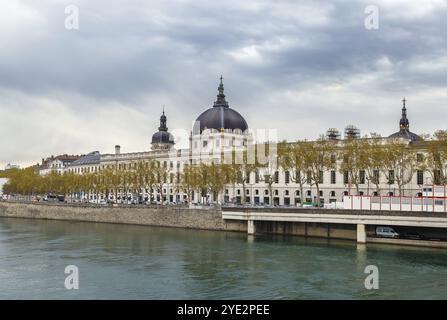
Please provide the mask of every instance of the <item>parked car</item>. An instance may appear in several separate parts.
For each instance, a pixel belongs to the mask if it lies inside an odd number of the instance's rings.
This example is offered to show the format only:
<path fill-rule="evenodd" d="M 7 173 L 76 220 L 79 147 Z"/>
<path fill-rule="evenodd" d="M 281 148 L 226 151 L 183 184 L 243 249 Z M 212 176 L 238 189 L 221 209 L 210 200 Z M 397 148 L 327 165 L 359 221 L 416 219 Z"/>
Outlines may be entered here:
<path fill-rule="evenodd" d="M 43 197 L 43 201 L 52 202 L 62 202 L 66 199 L 65 198 L 64 196 L 60 196 L 49 194 L 48 194 Z"/>
<path fill-rule="evenodd" d="M 380 237 L 393 238 L 398 238 L 400 235 L 391 227 L 380 226 L 376 227 L 376 235 Z"/>
<path fill-rule="evenodd" d="M 410 233 L 405 233 L 404 237 L 408 239 L 421 240 L 425 239 L 427 238 L 423 235 L 419 233 L 415 232 L 408 232 Z"/>

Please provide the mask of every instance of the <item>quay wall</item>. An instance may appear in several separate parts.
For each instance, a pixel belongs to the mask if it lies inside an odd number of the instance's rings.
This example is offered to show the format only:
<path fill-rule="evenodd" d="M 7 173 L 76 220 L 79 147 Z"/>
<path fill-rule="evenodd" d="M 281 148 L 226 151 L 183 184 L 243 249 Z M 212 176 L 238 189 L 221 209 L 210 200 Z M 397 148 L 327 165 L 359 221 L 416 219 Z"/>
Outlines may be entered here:
<path fill-rule="evenodd" d="M 55 220 L 78 221 L 102 223 L 126 224 L 197 229 L 221 231 L 232 231 L 248 233 L 247 221 L 241 220 L 222 219 L 222 210 L 215 208 L 198 208 L 153 206 L 117 206 L 119 207 L 42 203 L 34 203 L 8 202 L 0 201 L 0 217 L 38 219 Z M 357 237 L 356 224 L 274 221 L 254 221 L 255 234 L 273 234 L 310 237 L 346 239 L 355 241 Z M 368 237 L 367 242 L 418 246 L 445 247 L 447 242 L 441 243 L 437 241 L 416 241 L 397 239 L 383 239 L 371 238 L 374 234 L 374 226 L 367 226 L 366 233 Z"/>
<path fill-rule="evenodd" d="M 123 207 L 85 206 L 65 204 L 28 203 L 0 202 L 0 217 L 23 218 L 78 221 L 125 224 L 156 226 L 187 228 L 226 231 L 241 231 L 246 232 L 248 224 L 244 221 L 224 221 L 220 210 L 216 209 L 191 209 L 184 207 Z"/>
<path fill-rule="evenodd" d="M 240 220 L 223 220 L 221 209 L 201 209 L 197 208 L 157 206 L 151 207 L 127 206 L 109 207 L 102 206 L 38 203 L 0 202 L 0 217 L 77 221 L 104 223 L 129 224 L 140 225 L 170 227 L 224 231 L 247 232 L 247 222 Z M 315 237 L 349 239 L 356 240 L 355 225 L 349 226 L 347 230 L 341 226 L 334 224 L 306 223 L 274 222 L 255 221 L 256 229 L 258 234 L 274 234 Z"/>

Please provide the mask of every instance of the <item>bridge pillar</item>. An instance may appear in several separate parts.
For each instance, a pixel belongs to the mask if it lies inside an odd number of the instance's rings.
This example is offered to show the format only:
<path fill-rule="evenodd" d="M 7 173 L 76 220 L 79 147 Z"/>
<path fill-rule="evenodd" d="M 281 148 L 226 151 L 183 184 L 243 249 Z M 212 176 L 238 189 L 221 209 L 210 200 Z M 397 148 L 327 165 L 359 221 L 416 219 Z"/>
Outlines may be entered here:
<path fill-rule="evenodd" d="M 255 229 L 254 220 L 247 220 L 247 232 L 249 235 L 253 235 L 255 233 Z"/>
<path fill-rule="evenodd" d="M 366 234 L 365 225 L 363 224 L 357 224 L 357 242 L 360 243 L 366 243 Z"/>

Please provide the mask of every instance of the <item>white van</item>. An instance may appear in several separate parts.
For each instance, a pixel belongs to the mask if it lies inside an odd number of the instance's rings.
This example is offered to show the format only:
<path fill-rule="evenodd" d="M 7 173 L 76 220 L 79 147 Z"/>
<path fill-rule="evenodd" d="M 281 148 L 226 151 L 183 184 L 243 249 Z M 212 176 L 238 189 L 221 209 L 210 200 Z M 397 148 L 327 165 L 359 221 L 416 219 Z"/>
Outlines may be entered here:
<path fill-rule="evenodd" d="M 379 226 L 377 227 L 376 228 L 376 235 L 380 237 L 394 238 L 398 238 L 399 237 L 399 233 L 397 233 L 394 229 L 390 227 Z"/>

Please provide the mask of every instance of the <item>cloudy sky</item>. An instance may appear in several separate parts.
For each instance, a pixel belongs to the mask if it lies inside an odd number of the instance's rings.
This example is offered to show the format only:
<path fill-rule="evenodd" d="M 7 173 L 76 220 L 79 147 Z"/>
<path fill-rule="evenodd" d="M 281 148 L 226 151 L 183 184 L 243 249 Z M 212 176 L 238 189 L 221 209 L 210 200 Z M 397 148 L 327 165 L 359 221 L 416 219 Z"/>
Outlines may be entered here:
<path fill-rule="evenodd" d="M 411 130 L 417 133 L 430 133 L 439 128 L 447 128 L 447 2 L 442 0 L 375 0 L 373 4 L 379 9 L 379 29 L 365 29 L 365 9 L 371 1 L 290 1 L 236 0 L 216 1 L 194 0 L 7 0 L 0 3 L 0 169 L 9 162 L 24 165 L 34 164 L 44 157 L 63 153 L 78 154 L 98 150 L 104 153 L 113 152 L 114 144 L 120 144 L 123 152 L 149 150 L 151 134 L 157 129 L 162 106 L 165 105 L 170 130 L 189 129 L 197 116 L 212 105 L 217 92 L 218 78 L 223 74 L 228 103 L 245 117 L 250 127 L 255 129 L 276 128 L 280 139 L 292 140 L 316 137 L 331 126 L 342 130 L 348 124 L 356 124 L 364 134 L 375 132 L 387 135 L 397 130 L 402 98 L 406 95 Z M 65 28 L 68 5 L 75 5 L 79 10 L 79 30 Z"/>

